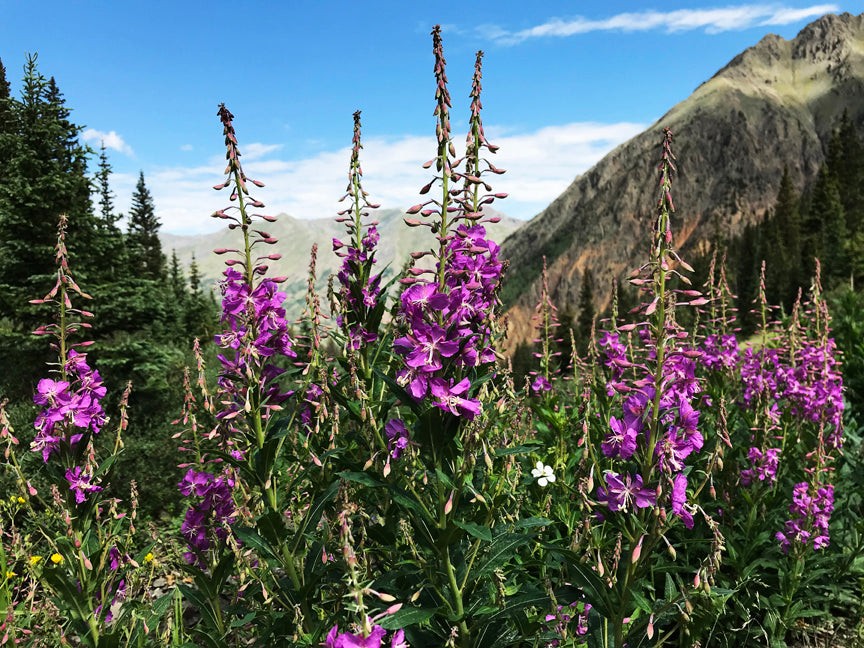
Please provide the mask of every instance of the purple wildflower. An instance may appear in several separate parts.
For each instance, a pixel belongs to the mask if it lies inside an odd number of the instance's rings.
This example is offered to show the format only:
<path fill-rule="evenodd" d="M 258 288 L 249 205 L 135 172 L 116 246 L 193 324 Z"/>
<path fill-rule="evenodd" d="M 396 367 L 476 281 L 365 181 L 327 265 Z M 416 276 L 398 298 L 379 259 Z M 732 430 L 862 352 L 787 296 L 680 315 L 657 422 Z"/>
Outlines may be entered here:
<path fill-rule="evenodd" d="M 610 511 L 615 512 L 619 511 L 626 512 L 631 504 L 638 508 L 646 508 L 656 505 L 656 491 L 643 485 L 642 475 L 635 475 L 625 474 L 623 478 L 614 472 L 606 472 L 604 476 L 607 488 L 598 487 L 598 500 L 607 504 Z"/>
<path fill-rule="evenodd" d="M 86 354 L 70 349 L 64 367 L 67 380 L 40 379 L 33 402 L 44 407 L 33 422 L 37 432 L 31 445 L 32 450 L 41 453 L 45 462 L 59 449 L 60 443 L 64 441 L 74 448 L 82 440 L 85 430 L 97 435 L 107 419 L 100 400 L 107 393 L 99 372 L 87 365 Z"/>
<path fill-rule="evenodd" d="M 749 486 L 755 479 L 759 481 L 766 482 L 770 485 L 776 482 L 779 464 L 780 448 L 768 448 L 764 452 L 759 448 L 755 447 L 751 447 L 748 452 L 748 458 L 751 464 L 752 468 L 744 469 L 740 472 L 741 482 L 744 486 Z"/>
<path fill-rule="evenodd" d="M 92 483 L 93 476 L 90 472 L 85 472 L 81 466 L 76 466 L 65 471 L 65 478 L 69 484 L 70 490 L 75 494 L 76 504 L 82 504 L 86 499 L 88 493 L 95 493 L 104 490 L 101 486 Z"/>
<path fill-rule="evenodd" d="M 326 638 L 325 643 L 326 648 L 382 648 L 386 635 L 386 630 L 382 627 L 375 624 L 367 637 L 349 632 L 339 632 L 338 626 L 334 626 L 329 632 Z M 390 648 L 409 648 L 408 644 L 405 640 L 404 635 L 404 631 L 400 629 L 393 634 L 390 643 Z"/>
<path fill-rule="evenodd" d="M 409 443 L 409 434 L 405 423 L 400 419 L 390 419 L 385 425 L 385 433 L 387 437 L 388 448 L 393 459 L 399 459 L 402 453 Z"/>
<path fill-rule="evenodd" d="M 625 460 L 631 458 L 635 452 L 637 445 L 637 436 L 641 427 L 639 419 L 631 417 L 624 417 L 623 421 L 612 416 L 609 423 L 611 432 L 601 444 L 601 448 L 605 456 Z"/>
<path fill-rule="evenodd" d="M 715 371 L 734 369 L 737 365 L 739 357 L 738 344 L 736 337 L 732 334 L 720 335 L 712 334 L 707 336 L 702 342 L 701 347 L 703 364 L 709 369 Z"/>
<path fill-rule="evenodd" d="M 673 486 L 671 494 L 671 504 L 673 513 L 680 517 L 687 529 L 692 529 L 694 525 L 694 519 L 692 514 L 686 507 L 686 494 L 688 479 L 683 473 L 678 473 L 673 480 Z"/>
<path fill-rule="evenodd" d="M 236 510 L 232 493 L 234 481 L 231 477 L 224 475 L 217 478 L 213 474 L 189 469 L 178 486 L 182 494 L 187 497 L 201 498 L 188 509 L 180 529 L 190 550 L 184 555 L 188 563 L 202 566 L 206 564 L 201 555 L 211 547 L 212 535 L 224 542 L 228 536 L 228 528 L 236 520 Z"/>
<path fill-rule="evenodd" d="M 812 543 L 813 549 L 818 550 L 828 546 L 830 540 L 829 535 L 829 524 L 834 505 L 834 493 L 832 484 L 828 484 L 811 488 L 807 482 L 802 482 L 795 485 L 789 510 L 792 517 L 785 522 L 784 532 L 777 532 L 775 537 L 780 542 L 782 551 L 786 554 L 793 545 L 806 546 Z"/>
<path fill-rule="evenodd" d="M 573 601 L 566 607 L 559 605 L 555 614 L 547 614 L 544 619 L 547 631 L 553 631 L 562 639 L 567 637 L 571 632 L 577 636 L 585 636 L 588 631 L 588 617 L 593 605 L 580 601 Z M 548 645 L 555 647 L 560 646 L 560 639 L 553 639 Z M 575 628 L 570 626 L 575 623 Z"/>

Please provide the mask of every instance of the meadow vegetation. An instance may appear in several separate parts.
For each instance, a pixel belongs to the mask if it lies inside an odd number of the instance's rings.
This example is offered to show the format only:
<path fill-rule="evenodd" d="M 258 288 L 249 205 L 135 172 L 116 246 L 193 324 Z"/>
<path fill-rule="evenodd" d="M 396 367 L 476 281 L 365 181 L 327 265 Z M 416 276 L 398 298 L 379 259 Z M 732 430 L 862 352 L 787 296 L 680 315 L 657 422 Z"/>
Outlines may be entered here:
<path fill-rule="evenodd" d="M 582 317 L 576 341 L 544 289 L 536 309 L 533 363 L 525 379 L 515 379 L 506 356 L 506 332 L 499 295 L 508 267 L 483 225 L 493 219 L 483 208 L 507 197 L 494 189 L 496 146 L 486 139 L 481 114 L 482 52 L 478 52 L 469 94 L 469 134 L 459 153 L 450 132 L 451 102 L 440 28 L 433 36 L 436 147 L 419 204 L 409 208 L 405 226 L 428 228 L 428 246 L 387 284 L 377 260 L 374 190 L 363 187 L 361 113 L 354 114 L 352 149 L 339 219 L 346 233 L 331 246 L 343 263 L 324 298 L 315 292 L 317 248 L 312 250 L 306 307 L 299 321 L 288 320 L 279 281 L 267 268 L 280 255 L 261 198 L 265 184 L 246 174 L 232 112 L 218 108 L 227 166 L 215 189 L 227 192 L 226 207 L 213 215 L 236 233 L 236 247 L 214 251 L 226 259 L 218 325 L 200 285 L 163 256 L 142 175 L 128 233 L 120 232 L 107 183 L 110 168 L 102 152 L 99 214 L 90 209 L 80 146 L 54 83 L 40 76 L 31 58 L 21 102 L 0 85 L 0 159 L 9 177 L 0 184 L 2 354 L 22 370 L 3 375 L 0 439 L 5 454 L 0 507 L 0 646 L 320 646 L 350 648 L 557 646 L 779 646 L 842 631 L 851 645 L 861 633 L 864 532 L 861 416 L 844 396 L 843 364 L 861 390 L 860 298 L 852 291 L 830 312 L 817 259 L 783 310 L 769 305 L 771 271 L 762 263 L 745 330 L 723 257 L 710 259 L 703 284 L 676 247 L 675 232 L 686 206 L 673 204 L 676 169 L 673 134 L 666 129 L 657 150 L 656 203 L 643 231 L 650 252 L 627 280 L 638 295 L 629 309 L 616 297 L 608 317 Z M 47 249 L 47 263 L 24 276 L 24 259 Z M 46 157 L 32 143 L 52 139 L 63 145 Z M 112 273 L 99 261 L 108 253 L 125 254 Z M 831 330 L 840 332 L 843 359 Z"/>

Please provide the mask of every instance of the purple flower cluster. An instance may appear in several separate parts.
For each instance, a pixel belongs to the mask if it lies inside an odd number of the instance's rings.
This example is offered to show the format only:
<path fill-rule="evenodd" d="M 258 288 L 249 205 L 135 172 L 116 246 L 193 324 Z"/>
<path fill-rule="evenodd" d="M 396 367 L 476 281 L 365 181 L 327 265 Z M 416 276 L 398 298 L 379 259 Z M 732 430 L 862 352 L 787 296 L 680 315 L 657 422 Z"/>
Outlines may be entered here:
<path fill-rule="evenodd" d="M 740 372 L 743 388 L 743 403 L 750 408 L 762 397 L 767 405 L 769 416 L 777 423 L 784 408 L 798 418 L 815 423 L 824 423 L 829 431 L 828 440 L 830 446 L 836 448 L 842 444 L 842 418 L 844 407 L 842 393 L 843 382 L 838 362 L 835 341 L 829 338 L 824 344 L 807 340 L 788 358 L 777 348 L 745 349 L 740 361 Z M 731 355 L 724 360 L 724 367 L 734 366 L 726 363 L 732 359 Z M 707 361 L 708 368 L 718 368 Z M 735 339 L 730 335 L 723 338 Z"/>
<path fill-rule="evenodd" d="M 178 486 L 183 496 L 199 498 L 199 501 L 193 503 L 188 510 L 181 526 L 181 531 L 190 550 L 183 555 L 187 562 L 202 567 L 207 566 L 202 556 L 211 546 L 211 540 L 215 537 L 222 542 L 228 538 L 228 528 L 236 519 L 236 509 L 233 497 L 234 479 L 227 475 L 216 477 L 211 473 L 189 469 Z"/>
<path fill-rule="evenodd" d="M 34 423 L 37 433 L 31 445 L 33 452 L 41 452 L 44 462 L 59 449 L 61 442 L 68 443 L 72 448 L 82 440 L 85 429 L 96 435 L 107 420 L 100 400 L 107 394 L 99 372 L 88 365 L 84 354 L 72 349 L 68 353 L 64 368 L 65 380 L 41 379 L 37 386 L 37 392 L 33 398 L 34 403 L 43 406 Z"/>
<path fill-rule="evenodd" d="M 686 459 L 703 448 L 704 438 L 698 429 L 700 413 L 692 406 L 701 391 L 701 386 L 695 375 L 698 350 L 670 345 L 664 358 L 662 369 L 663 391 L 658 401 L 660 428 L 656 431 L 652 458 L 655 465 L 672 486 L 670 497 L 673 512 L 680 517 L 689 529 L 693 524 L 692 514 L 686 506 L 686 478 L 683 473 Z M 605 363 L 612 379 L 607 386 L 608 393 L 627 394 L 623 401 L 621 417 L 611 416 L 609 420 L 609 430 L 601 443 L 601 450 L 605 456 L 616 461 L 627 461 L 634 457 L 640 446 L 647 448 L 650 434 L 647 423 L 655 400 L 654 378 L 646 373 L 631 385 L 622 381 L 625 367 L 633 367 L 643 372 L 644 367 L 628 360 L 628 352 L 616 333 L 607 333 L 599 340 L 607 355 Z M 632 503 L 639 509 L 657 504 L 657 489 L 643 485 L 643 476 L 626 473 L 623 477 L 612 471 L 605 473 L 606 487 L 598 486 L 598 500 L 605 503 L 611 511 L 626 511 Z M 656 359 L 656 352 L 649 345 L 648 359 Z"/>
<path fill-rule="evenodd" d="M 748 460 L 750 461 L 752 468 L 743 469 L 740 474 L 741 481 L 742 485 L 747 486 L 751 485 L 755 480 L 766 482 L 770 485 L 775 483 L 777 478 L 777 473 L 779 466 L 780 448 L 769 448 L 764 451 L 756 447 L 751 447 L 748 452 Z"/>
<path fill-rule="evenodd" d="M 701 342 L 702 362 L 708 369 L 716 371 L 733 369 L 737 366 L 739 359 L 739 354 L 737 338 L 732 334 L 719 335 L 717 334 L 710 334 Z"/>
<path fill-rule="evenodd" d="M 740 373 L 743 386 L 743 400 L 745 405 L 751 406 L 763 395 L 770 400 L 776 401 L 782 397 L 782 364 L 780 350 L 773 348 L 756 349 L 748 347 L 741 358 Z"/>
<path fill-rule="evenodd" d="M 378 625 L 374 625 L 368 636 L 364 637 L 360 634 L 355 634 L 348 632 L 344 632 L 340 633 L 338 626 L 334 626 L 329 632 L 326 638 L 325 643 L 326 648 L 383 648 L 387 633 L 385 629 Z M 409 645 L 405 639 L 404 635 L 404 631 L 400 629 L 393 634 L 390 641 L 389 648 L 409 648 Z"/>
<path fill-rule="evenodd" d="M 823 337 L 821 341 L 812 339 L 794 340 L 793 351 L 782 348 L 746 348 L 737 360 L 742 382 L 742 401 L 746 407 L 760 410 L 764 414 L 768 429 L 780 429 L 782 415 L 787 414 L 798 420 L 813 423 L 820 428 L 818 446 L 807 457 L 816 457 L 817 465 L 829 458 L 824 447 L 837 450 L 842 444 L 843 386 L 834 339 Z M 828 524 L 833 507 L 833 485 L 802 482 L 795 486 L 790 507 L 791 519 L 786 522 L 784 531 L 775 534 L 785 553 L 795 543 L 806 545 L 811 542 L 816 551 L 829 543 Z M 758 481 L 773 485 L 777 480 L 781 449 L 763 446 L 750 448 L 748 452 L 749 467 L 742 469 L 740 476 L 742 485 L 748 486 Z M 714 359 L 704 362 L 711 369 L 734 368 L 734 336 L 723 336 L 721 343 L 709 336 L 702 342 L 706 355 Z M 822 425 L 826 432 L 823 446 Z M 727 351 L 725 355 L 719 351 L 721 347 Z"/>
<path fill-rule="evenodd" d="M 600 336 L 598 342 L 603 351 L 604 357 L 603 363 L 607 368 L 613 381 L 620 380 L 623 376 L 625 370 L 630 364 L 627 355 L 627 346 L 621 341 L 618 333 L 613 331 L 604 331 Z"/>
<path fill-rule="evenodd" d="M 588 617 L 593 605 L 579 601 L 574 601 L 565 607 L 559 605 L 555 614 L 549 614 L 545 616 L 546 627 L 547 631 L 554 631 L 558 636 L 563 638 L 572 633 L 578 636 L 585 636 L 588 631 Z M 560 640 L 554 639 L 547 646 L 556 647 L 560 645 Z M 575 627 L 571 628 L 571 623 L 575 623 Z"/>
<path fill-rule="evenodd" d="M 811 488 L 807 482 L 802 482 L 794 486 L 792 500 L 789 510 L 792 517 L 786 521 L 784 531 L 776 533 L 776 539 L 780 542 L 782 550 L 787 553 L 794 544 L 805 546 L 812 544 L 814 550 L 819 550 L 829 545 L 829 525 L 830 517 L 834 507 L 834 493 L 832 485 L 827 484 Z"/>
<path fill-rule="evenodd" d="M 468 377 L 456 381 L 451 375 L 494 362 L 489 315 L 495 307 L 496 291 L 502 268 L 497 244 L 486 239 L 485 228 L 479 225 L 469 226 L 462 224 L 446 247 L 443 287 L 431 281 L 416 280 L 401 295 L 401 315 L 409 331 L 394 341 L 394 348 L 404 359 L 406 365 L 397 375 L 398 380 L 417 401 L 421 400 L 431 393 L 434 405 L 455 415 L 473 419 L 481 410 L 481 401 L 466 397 L 471 385 Z"/>
<path fill-rule="evenodd" d="M 365 326 L 368 314 L 379 302 L 381 290 L 381 274 L 371 274 L 371 267 L 376 262 L 374 255 L 380 237 L 376 227 L 372 224 L 361 239 L 359 248 L 353 244 L 344 244 L 338 239 L 333 239 L 333 251 L 344 259 L 337 276 L 341 286 L 341 293 L 345 311 L 337 317 L 337 324 L 347 329 L 349 344 L 353 349 L 358 349 L 362 346 L 376 341 L 378 337 L 375 331 L 368 330 Z"/>
<path fill-rule="evenodd" d="M 810 343 L 804 345 L 796 351 L 794 363 L 784 371 L 784 395 L 790 404 L 793 415 L 817 424 L 824 422 L 829 432 L 827 439 L 829 445 L 833 448 L 839 448 L 842 442 L 842 418 L 844 409 L 843 396 L 843 380 L 837 360 L 837 351 L 835 341 L 829 338 L 824 344 Z"/>
<path fill-rule="evenodd" d="M 385 432 L 387 439 L 388 448 L 393 459 L 399 459 L 403 452 L 410 442 L 409 433 L 405 424 L 401 419 L 390 419 L 385 425 Z"/>
<path fill-rule="evenodd" d="M 611 471 L 605 473 L 604 477 L 606 484 L 606 489 L 598 485 L 597 500 L 606 503 L 610 511 L 617 512 L 617 511 L 626 512 L 634 508 L 646 508 L 656 505 L 657 494 L 655 489 L 645 486 L 641 475 L 632 475 L 627 473 L 622 476 Z"/>
<path fill-rule="evenodd" d="M 220 387 L 230 398 L 218 415 L 221 419 L 231 419 L 241 413 L 249 400 L 249 376 L 256 376 L 264 408 L 269 404 L 275 405 L 285 400 L 287 394 L 281 392 L 274 379 L 284 372 L 269 361 L 275 357 L 295 357 L 283 306 L 286 295 L 278 290 L 275 280 L 264 278 L 253 288 L 239 272 L 230 267 L 225 270 L 225 279 L 221 282 L 222 298 L 222 321 L 228 325 L 228 329 L 216 337 L 216 342 L 227 352 L 218 356 L 224 368 L 219 380 Z"/>
<path fill-rule="evenodd" d="M 338 222 L 345 222 L 349 240 L 347 244 L 336 238 L 332 240 L 334 252 L 344 259 L 337 276 L 341 286 L 340 290 L 342 311 L 337 317 L 337 324 L 346 331 L 350 348 L 356 350 L 377 340 L 377 322 L 369 322 L 372 311 L 379 305 L 381 289 L 381 274 L 373 274 L 372 269 L 375 263 L 375 251 L 380 238 L 376 226 L 378 222 L 372 222 L 365 226 L 362 218 L 368 215 L 367 209 L 374 209 L 380 206 L 369 202 L 367 192 L 362 189 L 362 170 L 360 162 L 361 138 L 360 110 L 354 114 L 353 144 L 346 191 L 340 201 L 351 198 L 351 204 L 339 213 Z"/>
<path fill-rule="evenodd" d="M 88 493 L 102 492 L 103 488 L 97 484 L 92 483 L 93 477 L 91 472 L 85 471 L 80 465 L 66 470 L 65 477 L 69 485 L 70 490 L 75 494 L 76 504 L 82 504 L 86 499 Z"/>

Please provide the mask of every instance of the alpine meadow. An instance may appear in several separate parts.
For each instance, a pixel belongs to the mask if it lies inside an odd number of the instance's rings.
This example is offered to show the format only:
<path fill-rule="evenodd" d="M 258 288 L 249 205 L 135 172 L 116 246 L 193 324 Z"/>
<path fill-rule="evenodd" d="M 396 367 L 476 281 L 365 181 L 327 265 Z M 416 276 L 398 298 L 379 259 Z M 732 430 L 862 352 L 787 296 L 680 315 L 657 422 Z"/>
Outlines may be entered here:
<path fill-rule="evenodd" d="M 363 177 L 365 109 L 345 116 L 345 185 L 335 187 L 333 219 L 304 220 L 270 212 L 267 164 L 245 150 L 244 115 L 222 102 L 201 118 L 224 143 L 224 174 L 214 167 L 211 185 L 224 204 L 212 214 L 220 230 L 198 235 L 163 234 L 157 197 L 140 171 L 125 214 L 118 208 L 108 147 L 90 149 L 54 77 L 32 53 L 16 87 L 0 62 L 0 478 L 0 646 L 436 648 L 863 647 L 864 634 L 864 15 L 826 13 L 788 40 L 771 34 L 742 53 L 640 134 L 614 148 L 529 222 L 509 218 L 496 131 L 484 129 L 483 70 L 496 66 L 495 52 L 476 51 L 471 78 L 448 80 L 444 26 L 432 27 L 429 59 L 428 96 L 435 147 L 415 163 L 426 177 L 407 211 L 377 203 L 384 189 Z M 533 38 L 527 30 L 498 38 Z"/>

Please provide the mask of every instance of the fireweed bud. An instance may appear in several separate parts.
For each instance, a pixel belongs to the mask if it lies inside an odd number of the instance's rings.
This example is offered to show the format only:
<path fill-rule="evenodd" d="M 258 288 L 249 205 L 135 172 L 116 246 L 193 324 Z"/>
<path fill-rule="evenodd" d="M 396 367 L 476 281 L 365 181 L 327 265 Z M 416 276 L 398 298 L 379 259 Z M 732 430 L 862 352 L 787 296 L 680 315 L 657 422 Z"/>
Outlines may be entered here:
<path fill-rule="evenodd" d="M 447 515 L 452 511 L 453 505 L 453 500 L 455 492 L 451 492 L 451 494 L 449 498 L 444 507 L 444 514 Z"/>

